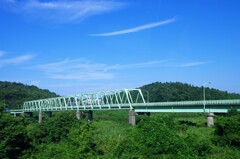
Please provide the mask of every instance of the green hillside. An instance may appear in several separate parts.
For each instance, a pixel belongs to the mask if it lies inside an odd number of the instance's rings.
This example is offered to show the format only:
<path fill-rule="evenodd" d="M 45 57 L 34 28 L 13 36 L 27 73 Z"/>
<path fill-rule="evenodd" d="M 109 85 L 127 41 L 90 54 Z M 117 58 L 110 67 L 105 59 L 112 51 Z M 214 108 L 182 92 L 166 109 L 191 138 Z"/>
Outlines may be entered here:
<path fill-rule="evenodd" d="M 143 93 L 145 98 L 147 99 L 149 93 L 149 101 L 152 102 L 158 102 L 173 101 L 177 101 L 198 100 L 203 100 L 203 87 L 198 87 L 191 85 L 183 83 L 177 82 L 168 82 L 166 83 L 156 82 L 151 84 L 150 84 L 140 87 Z M 221 91 L 216 89 L 206 87 L 205 90 L 205 94 L 206 100 L 210 100 L 231 99 L 240 99 L 240 94 L 233 93 L 229 93 L 225 91 Z"/>
<path fill-rule="evenodd" d="M 5 101 L 5 105 L 10 108 L 16 108 L 20 105 L 22 105 L 24 101 L 40 99 L 45 98 L 56 97 L 57 95 L 57 94 L 45 89 L 39 89 L 39 88 L 35 86 L 25 85 L 21 83 L 11 82 L 4 82 L 0 81 L 0 100 Z"/>
<path fill-rule="evenodd" d="M 140 87 L 144 95 L 145 99 L 149 99 L 150 102 L 173 101 L 199 100 L 203 100 L 203 87 L 198 87 L 178 82 L 168 82 L 166 83 L 157 82 Z M 11 82 L 0 82 L 0 100 L 5 101 L 5 105 L 10 108 L 16 108 L 20 105 L 22 105 L 24 101 L 26 101 L 46 98 L 55 97 L 58 95 L 45 89 L 39 89 L 38 87 L 31 85 L 25 85 L 21 83 Z M 233 93 L 229 93 L 225 91 L 222 91 L 215 89 L 206 88 L 206 100 L 209 99 L 240 99 L 240 94 Z"/>

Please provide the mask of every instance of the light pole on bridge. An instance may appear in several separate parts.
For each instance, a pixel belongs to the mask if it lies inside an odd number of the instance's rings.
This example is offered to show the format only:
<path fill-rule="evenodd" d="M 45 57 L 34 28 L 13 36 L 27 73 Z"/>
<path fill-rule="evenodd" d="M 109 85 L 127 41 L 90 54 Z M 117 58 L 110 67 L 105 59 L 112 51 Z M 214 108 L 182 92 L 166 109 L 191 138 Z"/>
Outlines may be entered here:
<path fill-rule="evenodd" d="M 204 113 L 205 113 L 206 100 L 205 99 L 205 87 L 207 84 L 211 84 L 211 82 L 205 82 L 203 85 L 203 99 Z"/>

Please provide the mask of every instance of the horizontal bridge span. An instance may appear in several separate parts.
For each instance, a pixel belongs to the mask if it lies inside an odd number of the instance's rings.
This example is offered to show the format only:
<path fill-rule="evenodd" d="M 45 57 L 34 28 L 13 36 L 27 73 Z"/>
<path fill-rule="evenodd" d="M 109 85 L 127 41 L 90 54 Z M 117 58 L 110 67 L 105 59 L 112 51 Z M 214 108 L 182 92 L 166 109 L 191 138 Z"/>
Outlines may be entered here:
<path fill-rule="evenodd" d="M 134 107 L 136 112 L 206 112 L 223 113 L 227 113 L 228 110 L 234 108 L 240 111 L 240 99 L 233 99 L 231 100 L 217 100 L 197 101 L 186 101 L 166 102 L 161 102 L 147 103 L 135 105 L 134 103 L 133 107 Z"/>
<path fill-rule="evenodd" d="M 203 106 L 205 103 L 206 107 L 208 105 L 240 105 L 240 99 L 233 99 L 231 100 L 210 100 L 202 101 L 204 100 L 198 101 L 184 101 L 168 102 L 159 102 L 143 103 L 138 103 L 138 106 L 189 106 L 193 105 L 195 106 L 199 105 Z"/>
<path fill-rule="evenodd" d="M 224 100 L 212 100 L 190 101 L 186 101 L 164 102 L 158 102 L 146 103 L 141 90 L 139 89 L 125 89 L 121 90 L 101 92 L 88 94 L 82 94 L 71 96 L 51 98 L 24 102 L 24 103 L 21 109 L 14 110 L 10 110 L 10 113 L 17 114 L 27 112 L 34 112 L 55 111 L 78 110 L 111 110 L 128 109 L 133 110 L 134 108 L 136 112 L 213 112 L 226 113 L 229 109 L 234 108 L 240 110 L 240 99 Z"/>

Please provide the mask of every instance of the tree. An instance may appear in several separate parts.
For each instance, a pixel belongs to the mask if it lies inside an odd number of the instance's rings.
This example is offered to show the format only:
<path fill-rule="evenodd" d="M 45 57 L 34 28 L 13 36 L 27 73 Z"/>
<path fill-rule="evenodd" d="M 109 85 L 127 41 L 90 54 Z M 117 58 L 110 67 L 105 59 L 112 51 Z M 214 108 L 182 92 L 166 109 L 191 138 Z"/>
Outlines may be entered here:
<path fill-rule="evenodd" d="M 146 100 L 149 92 L 150 100 L 150 102 L 172 101 L 177 101 L 196 100 L 203 100 L 203 96 L 202 95 L 203 89 L 202 87 L 198 87 L 183 83 L 177 82 L 169 82 L 163 83 L 159 82 L 155 82 L 155 83 L 150 84 L 139 87 L 141 88 L 145 98 Z M 222 91 L 215 89 L 206 88 L 206 99 L 216 100 L 219 99 L 236 99 L 240 98 L 240 94 L 233 93 L 229 93 L 225 91 Z"/>
<path fill-rule="evenodd" d="M 0 81 L 0 99 L 5 99 L 7 107 L 12 108 L 16 108 L 23 104 L 25 101 L 41 99 L 46 98 L 55 97 L 58 96 L 54 93 L 47 90 L 37 88 L 36 86 L 32 86 L 26 85 L 20 83 L 12 82 L 4 82 Z"/>
<path fill-rule="evenodd" d="M 22 152 L 30 147 L 28 137 L 27 139 L 25 124 L 25 120 L 21 117 L 14 117 L 7 113 L 3 111 L 3 109 L 1 109 L 0 116 L 0 158 L 16 158 L 21 155 Z M 3 104 L 2 107 L 3 108 Z"/>

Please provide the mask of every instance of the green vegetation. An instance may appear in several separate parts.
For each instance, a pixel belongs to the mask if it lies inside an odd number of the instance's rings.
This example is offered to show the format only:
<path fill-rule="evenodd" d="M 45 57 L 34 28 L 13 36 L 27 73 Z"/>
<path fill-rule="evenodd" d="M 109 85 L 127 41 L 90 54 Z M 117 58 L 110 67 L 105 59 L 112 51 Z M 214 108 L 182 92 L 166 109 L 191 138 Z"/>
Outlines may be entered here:
<path fill-rule="evenodd" d="M 5 106 L 7 106 L 9 108 L 16 108 L 21 105 L 22 105 L 24 101 L 40 99 L 54 97 L 58 96 L 56 94 L 49 91 L 40 89 L 35 86 L 30 86 L 19 83 L 13 82 L 1 82 L 0 80 L 0 100 L 6 101 L 5 102 Z"/>
<path fill-rule="evenodd" d="M 118 158 L 122 159 L 129 158 L 181 158 L 230 158 L 239 158 L 240 153 L 239 146 L 239 134 L 240 128 L 234 126 L 234 132 L 231 128 L 229 131 L 224 128 L 230 125 L 226 122 L 221 122 L 220 118 L 227 120 L 231 120 L 235 123 L 240 123 L 229 116 L 223 116 L 216 119 L 216 125 L 221 125 L 226 133 L 224 138 L 218 136 L 218 126 L 214 127 L 206 127 L 206 116 L 198 113 L 194 113 L 190 115 L 183 113 L 174 114 L 168 113 L 157 113 L 150 116 L 138 116 L 138 124 L 135 126 L 129 126 L 127 115 L 128 111 L 94 111 L 94 120 L 90 123 L 85 119 L 78 121 L 75 116 L 75 112 L 55 112 L 52 118 L 48 118 L 45 113 L 43 123 L 39 125 L 36 119 L 29 120 L 28 117 L 23 118 L 22 116 L 15 117 L 11 116 L 5 112 L 1 112 L 0 124 L 1 126 L 1 138 L 0 143 L 1 147 L 0 156 L 2 158 L 55 158 L 59 159 L 72 158 L 97 158 L 101 159 L 110 158 Z M 233 117 L 239 118 L 239 114 Z M 224 144 L 225 141 L 229 144 Z"/>
<path fill-rule="evenodd" d="M 203 87 L 198 87 L 187 84 L 184 84 L 179 82 L 171 83 L 166 82 L 168 83 L 155 82 L 155 83 L 150 84 L 140 87 L 146 99 L 148 98 L 148 92 L 149 94 L 149 98 L 150 102 L 156 102 L 173 101 L 177 101 L 198 100 L 203 100 Z M 240 99 L 240 94 L 233 93 L 229 93 L 225 91 L 221 91 L 216 89 L 211 89 L 207 87 L 205 90 L 206 94 L 206 100 L 211 99 L 211 100 L 226 99 Z"/>
<path fill-rule="evenodd" d="M 72 111 L 60 112 L 53 112 L 53 117 L 48 117 L 47 112 L 43 114 L 44 118 L 42 123 L 38 124 L 36 113 L 32 119 L 27 115 L 24 117 L 20 115 L 16 117 L 10 115 L 4 109 L 4 101 L 0 99 L 0 158 L 41 159 L 51 158 L 56 159 L 95 159 L 110 159 L 114 158 L 125 159 L 136 159 L 183 158 L 197 158 L 201 159 L 210 158 L 227 158 L 239 158 L 240 154 L 240 113 L 235 110 L 230 110 L 227 115 L 215 116 L 215 127 L 206 127 L 206 116 L 201 113 L 153 113 L 149 116 L 139 114 L 136 127 L 128 124 L 128 110 L 108 111 L 93 111 L 93 122 L 88 122 L 86 118 L 81 120 L 76 120 L 76 112 Z M 197 87 L 196 88 L 186 84 L 176 83 L 155 83 L 143 87 L 143 89 L 149 91 L 150 101 L 160 101 L 175 100 L 174 96 L 176 92 L 182 91 L 183 95 L 180 94 L 176 96 L 176 100 L 186 100 L 187 94 L 186 90 L 190 90 L 189 96 L 189 100 L 200 100 L 202 89 Z M 231 98 L 239 98 L 239 94 L 230 94 L 216 90 L 212 90 L 215 94 L 209 94 L 209 98 L 219 99 L 223 95 L 222 99 Z M 162 94 L 162 90 L 166 85 L 169 86 L 168 95 Z M 49 97 L 54 94 L 49 93 L 41 96 Z M 9 98 L 8 103 L 13 103 L 14 98 Z M 211 89 L 206 89 L 207 93 L 211 93 Z M 194 94 L 194 89 L 199 93 Z M 41 94 L 36 90 L 35 94 Z M 30 87 L 26 86 L 19 84 L 24 87 Z M 27 88 L 22 89 L 27 91 Z"/>
<path fill-rule="evenodd" d="M 227 118 L 225 117 L 218 117 L 218 121 L 215 126 L 215 135 L 214 140 L 215 138 L 215 143 L 220 145 L 222 146 L 226 145 L 231 146 L 235 146 L 240 147 L 240 113 L 233 113 L 232 110 L 228 113 L 230 114 Z"/>
<path fill-rule="evenodd" d="M 28 149 L 29 148 L 30 148 L 29 140 L 28 140 L 26 128 L 25 129 L 26 123 L 23 117 L 14 118 L 14 117 L 4 111 L 3 107 L 3 103 L 0 103 L 0 157 L 1 159 L 6 158 L 16 158 L 21 155 L 23 151 Z"/>

